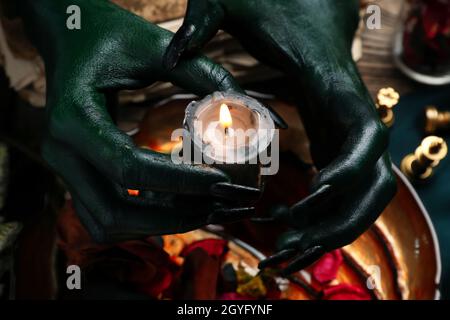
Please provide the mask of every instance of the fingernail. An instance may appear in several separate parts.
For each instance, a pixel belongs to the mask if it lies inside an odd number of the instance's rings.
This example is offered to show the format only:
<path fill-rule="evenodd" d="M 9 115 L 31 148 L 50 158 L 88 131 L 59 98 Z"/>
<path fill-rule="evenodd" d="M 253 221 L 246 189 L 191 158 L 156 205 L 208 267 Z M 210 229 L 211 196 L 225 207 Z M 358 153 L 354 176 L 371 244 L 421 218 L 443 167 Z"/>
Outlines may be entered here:
<path fill-rule="evenodd" d="M 227 199 L 231 200 L 254 201 L 258 200 L 261 195 L 261 190 L 256 188 L 224 182 L 220 182 L 222 183 L 217 183 L 211 186 L 210 191 L 211 195 L 218 197 Z"/>
<path fill-rule="evenodd" d="M 181 53 L 175 48 L 174 39 L 170 44 L 164 56 L 163 61 L 163 65 L 165 69 L 170 70 L 174 69 L 176 66 L 181 55 Z"/>
<path fill-rule="evenodd" d="M 249 207 L 247 208 L 241 208 L 223 209 L 219 209 L 214 211 L 208 218 L 208 224 L 219 224 L 236 222 L 242 220 L 247 219 L 253 216 L 256 212 L 255 207 Z"/>
<path fill-rule="evenodd" d="M 269 112 L 277 127 L 281 128 L 282 129 L 287 129 L 288 127 L 288 125 L 282 117 L 269 105 L 265 104 L 265 105 Z"/>
<path fill-rule="evenodd" d="M 315 246 L 303 251 L 305 252 L 296 258 L 285 268 L 279 273 L 283 278 L 293 273 L 301 270 L 307 267 L 313 263 L 325 253 L 325 252 L 322 246 Z"/>
<path fill-rule="evenodd" d="M 180 58 L 186 49 L 194 31 L 193 26 L 182 25 L 182 27 L 177 31 L 173 37 L 165 53 L 163 60 L 163 64 L 166 69 L 171 70 L 177 65 Z"/>
<path fill-rule="evenodd" d="M 261 218 L 251 218 L 250 221 L 256 223 L 271 223 L 276 222 L 276 219 L 272 217 L 265 217 Z"/>
<path fill-rule="evenodd" d="M 272 266 L 276 265 L 282 262 L 291 257 L 295 254 L 295 250 L 293 249 L 287 249 L 279 252 L 259 262 L 258 267 L 259 269 L 263 269 Z"/>
<path fill-rule="evenodd" d="M 291 210 L 294 211 L 308 207 L 309 207 L 316 204 L 321 201 L 322 201 L 330 194 L 332 190 L 331 185 L 323 185 L 313 193 L 308 196 L 296 204 L 292 206 Z"/>

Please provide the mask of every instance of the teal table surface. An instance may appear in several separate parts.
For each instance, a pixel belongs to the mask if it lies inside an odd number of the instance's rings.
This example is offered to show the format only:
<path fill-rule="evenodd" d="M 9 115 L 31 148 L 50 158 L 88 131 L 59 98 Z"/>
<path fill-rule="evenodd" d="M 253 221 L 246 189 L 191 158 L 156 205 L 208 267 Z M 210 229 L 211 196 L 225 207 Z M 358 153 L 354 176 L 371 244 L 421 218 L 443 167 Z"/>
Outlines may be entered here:
<path fill-rule="evenodd" d="M 450 110 L 450 86 L 438 87 L 422 89 L 412 94 L 402 96 L 400 102 L 395 108 L 395 123 L 390 130 L 390 142 L 389 149 L 393 162 L 399 167 L 404 156 L 414 151 L 421 141 L 426 135 L 424 131 L 424 110 L 427 105 L 434 105 L 442 110 Z M 440 291 L 442 299 L 450 299 L 450 155 L 448 155 L 440 164 L 432 178 L 424 183 L 414 185 L 428 212 L 434 225 L 439 241 L 442 263 L 442 271 Z M 441 135 L 450 146 L 450 134 Z"/>

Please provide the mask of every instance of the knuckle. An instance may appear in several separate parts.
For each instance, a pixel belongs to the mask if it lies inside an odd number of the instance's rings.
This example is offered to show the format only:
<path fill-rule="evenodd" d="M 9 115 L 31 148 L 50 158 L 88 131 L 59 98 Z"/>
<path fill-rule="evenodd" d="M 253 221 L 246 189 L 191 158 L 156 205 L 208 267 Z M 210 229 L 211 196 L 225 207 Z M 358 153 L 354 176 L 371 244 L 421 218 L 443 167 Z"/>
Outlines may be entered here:
<path fill-rule="evenodd" d="M 371 145 L 372 149 L 378 151 L 376 152 L 380 155 L 384 152 L 388 145 L 389 135 L 388 128 L 381 122 L 379 118 L 373 118 L 365 122 L 362 126 L 362 130 L 366 133 L 365 136 L 367 136 Z"/>
<path fill-rule="evenodd" d="M 374 138 L 379 144 L 381 149 L 383 150 L 387 148 L 388 144 L 388 140 L 389 136 L 387 127 L 378 119 L 376 119 L 373 124 Z"/>
<path fill-rule="evenodd" d="M 365 168 L 365 165 L 361 162 L 363 161 L 349 161 L 345 166 L 345 174 L 341 176 L 344 178 L 344 175 L 347 181 L 358 181 L 361 175 Z"/>
<path fill-rule="evenodd" d="M 210 70 L 210 78 L 212 79 L 216 79 L 217 83 L 217 90 L 221 90 L 225 89 L 226 90 L 233 86 L 234 83 L 231 74 L 227 71 L 217 64 L 213 64 Z"/>

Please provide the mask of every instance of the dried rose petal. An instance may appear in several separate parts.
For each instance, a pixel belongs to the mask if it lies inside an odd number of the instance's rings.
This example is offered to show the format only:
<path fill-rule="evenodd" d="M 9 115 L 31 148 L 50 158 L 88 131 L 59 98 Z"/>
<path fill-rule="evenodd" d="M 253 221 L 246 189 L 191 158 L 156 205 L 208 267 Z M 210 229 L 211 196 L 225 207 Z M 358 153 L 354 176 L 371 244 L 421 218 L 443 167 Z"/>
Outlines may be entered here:
<path fill-rule="evenodd" d="M 334 250 L 334 251 L 327 253 L 319 260 L 313 265 L 312 274 L 315 280 L 322 284 L 328 283 L 336 278 L 338 270 L 341 265 L 343 261 L 342 254 L 340 250 Z"/>
<path fill-rule="evenodd" d="M 403 42 L 403 59 L 405 63 L 411 67 L 419 70 L 421 69 L 430 71 L 435 70 L 442 64 L 447 65 L 450 57 L 450 38 L 450 0 L 414 0 L 410 14 L 405 23 L 405 30 Z"/>
<path fill-rule="evenodd" d="M 124 280 L 128 283 L 132 285 L 139 291 L 153 298 L 157 298 L 159 296 L 172 285 L 176 273 L 168 268 L 163 267 L 159 267 L 152 277 L 147 276 L 155 267 L 150 263 L 139 266 L 135 264 L 129 263 L 128 268 L 129 270 L 128 277 Z"/>
<path fill-rule="evenodd" d="M 140 291 L 152 297 L 156 297 L 170 287 L 174 278 L 178 271 L 179 267 L 174 263 L 166 252 L 153 244 L 140 240 L 130 241 L 117 244 L 117 247 L 131 254 L 136 260 L 131 257 L 125 261 L 123 266 L 127 271 L 124 281 L 134 285 Z"/>
<path fill-rule="evenodd" d="M 191 252 L 196 249 L 199 248 L 207 252 L 211 256 L 213 256 L 221 258 L 227 252 L 228 248 L 228 241 L 220 239 L 205 239 L 203 240 L 195 241 L 184 248 L 180 255 L 180 256 L 185 257 Z"/>
<path fill-rule="evenodd" d="M 116 244 L 104 245 L 99 245 L 95 243 L 81 223 L 78 217 L 75 213 L 72 202 L 68 201 L 59 218 L 58 225 L 58 245 L 65 253 L 68 260 L 69 264 L 76 264 L 85 267 L 89 266 L 89 272 L 94 273 L 98 272 L 107 277 L 112 278 L 125 284 L 130 285 L 139 291 L 145 293 L 153 298 L 157 298 L 166 290 L 170 287 L 179 270 L 179 266 L 174 263 L 166 252 L 149 240 L 141 240 L 129 241 Z"/>
<path fill-rule="evenodd" d="M 371 297 L 368 292 L 361 287 L 356 285 L 344 284 L 337 285 L 328 287 L 323 290 L 323 299 L 326 300 L 371 300 Z"/>
<path fill-rule="evenodd" d="M 450 1 L 434 1 L 428 1 L 424 3 L 424 8 L 422 13 L 423 27 L 424 28 L 426 37 L 429 39 L 435 38 L 439 34 L 443 32 L 447 26 L 448 20 L 448 15 L 450 12 Z"/>

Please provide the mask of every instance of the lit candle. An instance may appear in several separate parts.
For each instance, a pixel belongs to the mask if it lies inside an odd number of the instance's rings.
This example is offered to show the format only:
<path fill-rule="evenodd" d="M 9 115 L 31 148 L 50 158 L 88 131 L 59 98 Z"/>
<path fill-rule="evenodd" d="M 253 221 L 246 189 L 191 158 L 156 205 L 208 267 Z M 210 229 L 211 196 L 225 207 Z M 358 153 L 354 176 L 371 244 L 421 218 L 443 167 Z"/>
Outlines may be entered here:
<path fill-rule="evenodd" d="M 189 104 L 186 110 L 184 125 L 189 134 L 194 153 L 193 158 L 197 160 L 200 154 L 202 163 L 211 164 L 229 173 L 232 172 L 236 179 L 247 185 L 259 185 L 260 179 L 253 174 L 260 171 L 258 157 L 260 153 L 267 151 L 274 136 L 275 126 L 268 110 L 258 101 L 250 97 L 235 93 L 217 92 L 199 101 L 195 101 Z M 250 183 L 244 171 L 252 171 L 252 178 Z M 244 163 L 248 166 L 242 166 L 238 169 L 233 164 L 239 165 Z"/>
<path fill-rule="evenodd" d="M 229 128 L 232 126 L 232 119 L 231 114 L 228 107 L 224 102 L 220 107 L 220 118 L 219 120 L 221 125 L 224 129 L 224 132 L 227 137 Z"/>

